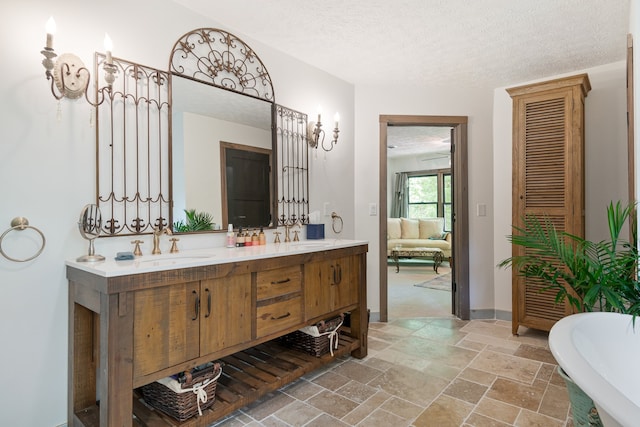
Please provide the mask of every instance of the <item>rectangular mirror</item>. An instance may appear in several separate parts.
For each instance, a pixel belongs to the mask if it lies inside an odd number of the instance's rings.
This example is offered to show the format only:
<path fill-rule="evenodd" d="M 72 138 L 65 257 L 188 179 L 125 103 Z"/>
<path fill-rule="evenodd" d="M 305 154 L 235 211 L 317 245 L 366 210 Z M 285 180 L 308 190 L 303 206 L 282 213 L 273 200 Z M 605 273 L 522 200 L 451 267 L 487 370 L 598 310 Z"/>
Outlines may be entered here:
<path fill-rule="evenodd" d="M 223 200 L 222 195 L 230 188 L 225 185 L 226 170 L 221 161 L 221 143 L 226 142 L 241 146 L 254 147 L 258 150 L 271 153 L 270 158 L 275 159 L 276 150 L 273 121 L 273 103 L 235 92 L 229 91 L 200 82 L 172 75 L 172 127 L 172 155 L 173 219 L 174 229 L 179 230 L 178 224 L 187 224 L 189 219 L 185 211 L 193 211 L 197 214 L 207 214 L 213 223 L 211 230 L 227 230 L 228 222 L 232 221 L 234 227 L 274 227 L 276 218 L 275 169 L 271 164 L 267 183 L 260 183 L 260 198 L 268 200 L 267 204 L 261 203 L 259 207 L 267 212 L 242 214 L 242 208 L 232 202 L 243 195 L 229 194 Z M 233 215 L 234 220 L 229 220 L 228 206 L 237 206 Z M 248 203 L 246 209 L 255 209 L 256 204 Z M 259 223 L 244 223 L 243 218 L 250 222 L 260 218 Z M 236 174 L 248 174 L 239 167 Z M 200 229 L 188 231 L 207 231 Z"/>

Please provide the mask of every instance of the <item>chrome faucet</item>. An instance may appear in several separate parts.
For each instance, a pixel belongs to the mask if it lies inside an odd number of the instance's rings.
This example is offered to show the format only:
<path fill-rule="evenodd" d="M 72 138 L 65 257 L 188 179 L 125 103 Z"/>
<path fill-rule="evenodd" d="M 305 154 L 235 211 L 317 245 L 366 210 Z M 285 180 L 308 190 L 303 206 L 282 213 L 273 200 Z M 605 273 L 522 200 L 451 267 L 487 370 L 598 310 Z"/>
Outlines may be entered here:
<path fill-rule="evenodd" d="M 153 247 L 152 254 L 156 255 L 157 254 L 161 254 L 161 251 L 159 247 L 160 239 L 161 235 L 165 234 L 168 235 L 172 235 L 171 229 L 167 228 L 159 228 L 153 231 Z"/>

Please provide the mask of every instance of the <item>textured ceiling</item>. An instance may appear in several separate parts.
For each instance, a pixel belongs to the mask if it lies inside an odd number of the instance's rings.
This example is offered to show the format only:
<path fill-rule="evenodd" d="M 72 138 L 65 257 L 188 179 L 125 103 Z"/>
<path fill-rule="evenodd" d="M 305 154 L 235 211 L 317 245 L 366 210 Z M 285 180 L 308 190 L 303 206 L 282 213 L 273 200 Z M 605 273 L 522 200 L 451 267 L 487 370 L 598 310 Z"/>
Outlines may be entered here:
<path fill-rule="evenodd" d="M 198 0 L 173 0 L 203 15 L 212 18 L 237 32 L 251 37 L 354 84 L 488 87 L 493 88 L 624 60 L 629 19 L 629 0 L 351 0 L 325 0 L 312 2 L 296 0 L 244 0 L 224 1 Z"/>
<path fill-rule="evenodd" d="M 473 87 L 491 89 L 624 60 L 626 53 L 626 36 L 629 24 L 629 0 L 325 0 L 312 2 L 296 0 L 245 0 L 223 1 L 199 0 L 173 0 L 198 13 L 223 24 L 241 37 L 248 36 L 356 85 Z M 399 147 L 388 151 L 390 157 L 429 151 L 443 152 L 442 137 L 432 135 L 434 128 L 426 134 L 424 128 L 409 127 L 389 130 L 388 144 Z"/>

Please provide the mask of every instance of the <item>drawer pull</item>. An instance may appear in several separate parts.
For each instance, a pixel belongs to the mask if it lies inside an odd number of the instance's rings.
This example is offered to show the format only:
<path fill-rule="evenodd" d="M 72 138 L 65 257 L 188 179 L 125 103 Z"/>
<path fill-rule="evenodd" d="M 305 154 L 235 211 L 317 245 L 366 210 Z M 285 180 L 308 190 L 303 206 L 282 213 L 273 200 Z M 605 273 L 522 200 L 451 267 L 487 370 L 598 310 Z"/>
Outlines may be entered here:
<path fill-rule="evenodd" d="M 283 315 L 278 317 L 273 317 L 272 315 L 271 320 L 277 320 L 285 318 L 291 316 L 291 314 L 292 313 L 288 312 L 287 313 Z"/>
<path fill-rule="evenodd" d="M 192 319 L 193 321 L 197 320 L 197 319 L 199 315 L 200 299 L 197 292 L 194 290 L 191 292 L 196 295 L 195 301 L 195 305 L 194 309 L 195 313 L 194 317 Z"/>
<path fill-rule="evenodd" d="M 290 277 L 285 279 L 277 281 L 272 281 L 271 284 L 273 285 L 286 283 L 291 281 Z"/>
<path fill-rule="evenodd" d="M 211 293 L 209 289 L 207 288 L 206 287 L 205 291 L 207 294 L 207 314 L 205 315 L 205 319 L 206 318 L 210 317 L 211 313 Z"/>

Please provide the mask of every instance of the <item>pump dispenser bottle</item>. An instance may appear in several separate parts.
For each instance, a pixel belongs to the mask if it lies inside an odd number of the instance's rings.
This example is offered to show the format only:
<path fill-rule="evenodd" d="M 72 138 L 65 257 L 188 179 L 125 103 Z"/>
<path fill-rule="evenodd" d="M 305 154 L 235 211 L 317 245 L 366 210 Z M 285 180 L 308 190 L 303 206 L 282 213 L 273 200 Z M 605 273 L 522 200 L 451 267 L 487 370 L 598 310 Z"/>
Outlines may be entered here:
<path fill-rule="evenodd" d="M 233 225 L 229 223 L 228 227 L 228 231 L 226 237 L 226 247 L 231 248 L 235 247 L 236 245 L 236 240 L 235 235 L 233 231 Z"/>

